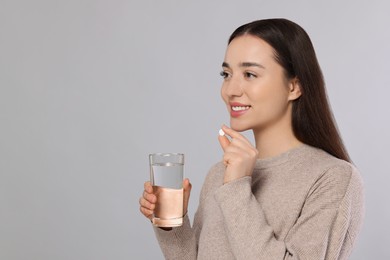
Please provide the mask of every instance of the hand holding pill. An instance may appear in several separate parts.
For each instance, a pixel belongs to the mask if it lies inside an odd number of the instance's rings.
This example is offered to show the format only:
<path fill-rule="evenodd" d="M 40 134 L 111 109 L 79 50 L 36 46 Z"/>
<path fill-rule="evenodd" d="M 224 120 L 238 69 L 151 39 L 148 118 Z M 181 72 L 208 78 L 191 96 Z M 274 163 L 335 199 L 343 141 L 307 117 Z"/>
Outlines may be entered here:
<path fill-rule="evenodd" d="M 258 156 L 258 152 L 256 148 L 249 142 L 249 140 L 239 133 L 228 127 L 223 125 L 219 132 L 218 139 L 222 148 L 224 152 L 223 161 L 226 167 L 224 178 L 224 184 L 234 180 L 247 176 L 251 176 L 252 174 L 255 163 Z M 227 138 L 230 137 L 231 139 Z"/>

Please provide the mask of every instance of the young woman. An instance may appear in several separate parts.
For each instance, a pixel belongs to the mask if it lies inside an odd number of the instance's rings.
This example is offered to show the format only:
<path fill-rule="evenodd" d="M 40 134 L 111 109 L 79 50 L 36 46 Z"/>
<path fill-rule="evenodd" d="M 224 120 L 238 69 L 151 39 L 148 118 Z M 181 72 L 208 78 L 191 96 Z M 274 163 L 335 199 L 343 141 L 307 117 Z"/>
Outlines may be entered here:
<path fill-rule="evenodd" d="M 202 188 L 199 205 L 192 228 L 186 214 L 183 226 L 170 229 L 155 228 L 155 233 L 166 259 L 347 259 L 350 253 L 361 225 L 364 210 L 363 191 L 360 175 L 351 162 L 337 130 L 327 99 L 323 77 L 311 42 L 307 34 L 299 25 L 284 19 L 267 19 L 245 24 L 234 31 L 230 38 L 222 67 L 223 84 L 221 94 L 230 115 L 230 127 L 222 126 L 223 131 L 218 138 L 224 153 L 223 160 L 211 168 Z M 150 183 L 146 181 L 140 203 L 140 210 L 147 218 L 151 218 L 156 202 Z M 183 183 L 185 198 L 184 208 L 186 213 L 191 186 L 187 178 Z M 239 131 L 253 130 L 255 141 L 255 148 Z"/>

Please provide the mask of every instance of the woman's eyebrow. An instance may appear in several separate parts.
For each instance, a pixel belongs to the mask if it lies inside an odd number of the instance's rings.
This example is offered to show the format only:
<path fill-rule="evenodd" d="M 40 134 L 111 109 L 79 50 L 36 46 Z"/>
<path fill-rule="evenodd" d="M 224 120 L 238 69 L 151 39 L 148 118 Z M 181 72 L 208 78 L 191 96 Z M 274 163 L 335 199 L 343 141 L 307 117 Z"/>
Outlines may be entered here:
<path fill-rule="evenodd" d="M 222 63 L 222 67 L 230 68 L 230 65 L 228 63 L 224 62 Z"/>
<path fill-rule="evenodd" d="M 241 67 L 253 67 L 253 66 L 265 69 L 266 68 L 262 65 L 258 63 L 254 62 L 243 62 L 238 65 Z M 223 62 L 222 65 L 222 67 L 230 68 L 230 66 L 227 62 Z"/>
<path fill-rule="evenodd" d="M 240 67 L 251 67 L 253 66 L 261 68 L 265 69 L 263 68 L 266 68 L 262 65 L 258 63 L 254 62 L 242 62 L 240 65 Z"/>

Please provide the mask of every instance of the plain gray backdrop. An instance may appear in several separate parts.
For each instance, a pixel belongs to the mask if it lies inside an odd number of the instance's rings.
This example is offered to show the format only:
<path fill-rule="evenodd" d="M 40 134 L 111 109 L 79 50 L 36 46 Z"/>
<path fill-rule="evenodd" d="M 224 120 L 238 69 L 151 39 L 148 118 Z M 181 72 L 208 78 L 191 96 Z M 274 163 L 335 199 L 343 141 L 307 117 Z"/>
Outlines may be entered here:
<path fill-rule="evenodd" d="M 189 210 L 191 219 L 197 207 L 199 194 L 204 177 L 211 166 L 223 157 L 216 137 L 221 124 L 229 124 L 229 119 L 219 93 L 222 80 L 219 75 L 228 37 L 239 25 L 258 19 L 280 17 L 291 19 L 306 29 L 313 42 L 326 80 L 328 93 L 335 117 L 347 147 L 365 182 L 366 214 L 365 222 L 351 259 L 389 259 L 390 207 L 388 149 L 390 145 L 389 97 L 390 76 L 390 18 L 386 1 L 221 1 L 185 1 L 83 0 L 54 1 L 0 0 L 0 260 L 101 259 L 163 259 L 150 224 L 139 212 L 138 199 L 142 193 L 144 180 L 149 179 L 148 154 L 154 152 L 181 152 L 186 154 L 185 174 L 193 184 Z"/>

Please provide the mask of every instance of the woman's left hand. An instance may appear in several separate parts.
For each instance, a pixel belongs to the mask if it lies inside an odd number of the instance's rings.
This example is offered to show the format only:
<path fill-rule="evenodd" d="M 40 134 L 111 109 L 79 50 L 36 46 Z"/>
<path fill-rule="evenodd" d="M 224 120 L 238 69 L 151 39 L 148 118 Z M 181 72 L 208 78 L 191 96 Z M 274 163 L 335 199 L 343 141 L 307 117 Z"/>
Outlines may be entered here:
<path fill-rule="evenodd" d="M 222 126 L 222 130 L 224 131 L 225 135 L 217 137 L 224 152 L 223 161 L 226 167 L 224 178 L 224 184 L 237 179 L 247 176 L 251 176 L 255 165 L 256 160 L 258 156 L 258 151 L 244 136 L 230 128 L 226 126 Z M 230 136 L 231 140 L 226 136 L 226 135 Z"/>

